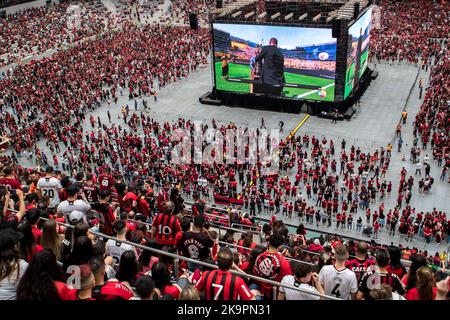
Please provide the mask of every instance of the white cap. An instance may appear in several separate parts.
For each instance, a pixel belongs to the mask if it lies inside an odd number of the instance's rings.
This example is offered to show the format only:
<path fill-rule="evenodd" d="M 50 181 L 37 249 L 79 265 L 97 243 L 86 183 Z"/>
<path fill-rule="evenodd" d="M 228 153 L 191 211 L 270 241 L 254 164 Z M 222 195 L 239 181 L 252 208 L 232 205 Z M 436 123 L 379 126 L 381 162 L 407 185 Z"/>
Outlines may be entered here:
<path fill-rule="evenodd" d="M 83 219 L 83 213 L 75 210 L 70 213 L 68 219 L 71 224 L 75 224 L 79 222 Z"/>

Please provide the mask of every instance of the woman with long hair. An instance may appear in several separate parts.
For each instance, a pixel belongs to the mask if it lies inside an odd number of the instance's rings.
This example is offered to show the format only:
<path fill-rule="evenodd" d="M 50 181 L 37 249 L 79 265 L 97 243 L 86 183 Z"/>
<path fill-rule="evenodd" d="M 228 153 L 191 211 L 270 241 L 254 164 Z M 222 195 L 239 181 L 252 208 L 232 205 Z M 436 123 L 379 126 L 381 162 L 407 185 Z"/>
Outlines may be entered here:
<path fill-rule="evenodd" d="M 25 260 L 21 258 L 21 253 L 19 249 L 19 244 L 20 240 L 23 236 L 23 234 L 11 228 L 7 228 L 0 231 L 0 300 L 14 300 L 16 297 L 16 290 L 20 280 L 29 265 Z"/>
<path fill-rule="evenodd" d="M 73 265 L 77 265 L 88 264 L 93 255 L 93 245 L 90 239 L 86 236 L 81 236 L 75 240 L 72 251 L 64 261 L 64 270 L 66 271 L 69 266 Z"/>
<path fill-rule="evenodd" d="M 66 231 L 64 240 L 62 242 L 62 259 L 67 259 L 67 258 L 70 254 L 73 248 L 74 244 L 79 237 L 85 236 L 92 240 L 93 239 L 92 235 L 89 231 L 89 225 L 85 223 L 78 223 L 75 227 L 67 229 Z"/>
<path fill-rule="evenodd" d="M 437 293 L 437 289 L 435 285 L 433 274 L 430 268 L 425 266 L 419 268 L 416 272 L 417 281 L 416 282 L 416 286 L 408 291 L 405 296 L 407 300 L 435 300 Z"/>
<path fill-rule="evenodd" d="M 306 230 L 303 224 L 304 223 L 300 223 L 296 230 L 297 235 L 307 236 L 306 235 Z"/>
<path fill-rule="evenodd" d="M 139 271 L 140 271 L 140 266 L 136 260 L 136 256 L 133 250 L 129 250 L 124 252 L 121 256 L 119 267 L 116 277 L 120 282 L 127 282 L 130 286 L 134 286 L 135 281 L 137 280 Z"/>
<path fill-rule="evenodd" d="M 46 220 L 43 226 L 43 232 L 41 238 L 41 244 L 44 249 L 48 249 L 52 250 L 55 255 L 57 260 L 61 259 L 62 252 L 61 245 L 61 238 L 57 231 L 57 224 L 55 220 Z"/>
<path fill-rule="evenodd" d="M 402 278 L 402 282 L 406 287 L 406 291 L 410 290 L 416 286 L 417 277 L 416 272 L 419 268 L 427 265 L 427 261 L 425 257 L 421 255 L 416 255 L 412 261 L 412 263 L 407 274 Z"/>
<path fill-rule="evenodd" d="M 182 289 L 179 299 L 180 300 L 201 300 L 200 297 L 200 295 L 198 291 L 194 286 L 190 285 Z"/>
<path fill-rule="evenodd" d="M 390 257 L 390 263 L 387 268 L 388 271 L 392 273 L 397 275 L 400 279 L 407 273 L 406 269 L 401 262 L 401 252 L 399 248 L 395 246 L 389 246 L 388 249 Z"/>
<path fill-rule="evenodd" d="M 255 263 L 258 256 L 267 250 L 266 248 L 260 245 L 257 245 L 257 246 L 253 248 L 248 257 L 246 261 L 242 263 L 240 267 L 242 270 L 249 274 L 253 274 L 253 268 Z"/>
<path fill-rule="evenodd" d="M 29 263 L 34 255 L 35 254 L 43 249 L 42 246 L 36 243 L 36 239 L 33 234 L 32 229 L 32 225 L 26 221 L 24 221 L 19 225 L 18 230 L 23 233 L 23 237 L 20 241 L 20 249 L 22 258 Z"/>
<path fill-rule="evenodd" d="M 166 264 L 162 262 L 157 262 L 159 263 L 154 264 L 152 270 L 152 277 L 155 283 L 155 287 L 160 291 L 162 296 L 168 295 L 169 296 L 176 300 L 180 297 L 181 289 L 178 285 L 172 285 L 170 278 L 170 272 Z"/>
<path fill-rule="evenodd" d="M 62 273 L 57 264 L 56 256 L 51 249 L 47 248 L 35 254 L 19 283 L 17 290 L 17 300 L 44 300 L 49 301 L 60 300 L 64 297 L 67 297 L 70 291 L 62 281 Z"/>

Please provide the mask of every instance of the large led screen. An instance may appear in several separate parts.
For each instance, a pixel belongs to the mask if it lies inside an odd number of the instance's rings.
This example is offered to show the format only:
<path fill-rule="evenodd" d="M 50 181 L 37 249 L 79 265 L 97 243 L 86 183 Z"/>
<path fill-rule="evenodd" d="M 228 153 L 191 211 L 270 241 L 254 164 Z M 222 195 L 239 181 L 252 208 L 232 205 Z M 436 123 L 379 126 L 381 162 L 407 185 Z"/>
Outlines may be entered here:
<path fill-rule="evenodd" d="M 370 9 L 354 23 L 349 29 L 349 46 L 347 56 L 346 82 L 345 86 L 344 99 L 346 99 L 355 87 L 366 70 L 368 66 L 368 60 L 370 36 L 372 11 L 372 8 L 368 8 Z"/>
<path fill-rule="evenodd" d="M 311 100 L 334 101 L 335 93 L 336 39 L 332 38 L 332 29 L 290 27 L 265 25 L 225 24 L 214 23 L 213 27 L 214 31 L 213 37 L 216 90 L 252 94 L 264 94 L 289 98 Z"/>

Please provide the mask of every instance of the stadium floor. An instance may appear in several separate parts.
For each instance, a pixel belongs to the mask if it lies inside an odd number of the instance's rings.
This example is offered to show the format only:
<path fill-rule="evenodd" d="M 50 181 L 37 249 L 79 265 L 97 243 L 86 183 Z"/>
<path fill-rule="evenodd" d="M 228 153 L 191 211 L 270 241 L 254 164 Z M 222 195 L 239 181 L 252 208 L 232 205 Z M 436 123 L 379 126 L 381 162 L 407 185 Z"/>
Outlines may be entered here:
<path fill-rule="evenodd" d="M 361 147 L 362 151 L 374 150 L 380 146 L 384 146 L 393 139 L 395 127 L 399 119 L 407 97 L 410 90 L 415 81 L 418 69 L 411 65 L 396 65 L 376 64 L 380 75 L 372 84 L 361 100 L 361 111 L 350 121 L 339 122 L 333 125 L 330 120 L 312 117 L 300 128 L 299 133 L 309 133 L 321 138 L 325 136 L 334 139 L 337 147 L 336 151 L 340 153 L 340 139 L 345 138 L 348 146 L 354 143 Z M 239 126 L 260 127 L 261 117 L 264 117 L 267 129 L 277 128 L 280 120 L 285 121 L 285 136 L 304 118 L 304 114 L 292 114 L 267 111 L 257 111 L 240 108 L 232 108 L 220 106 L 209 106 L 200 104 L 198 98 L 206 92 L 211 90 L 212 85 L 210 68 L 206 67 L 193 74 L 189 78 L 169 85 L 159 93 L 157 104 L 151 97 L 149 105 L 151 108 L 150 115 L 159 121 L 174 121 L 180 117 L 197 121 L 210 121 L 213 117 L 220 124 L 232 121 Z M 408 123 L 403 129 L 404 144 L 402 153 L 398 153 L 395 144 L 390 169 L 387 175 L 387 179 L 393 181 L 393 190 L 397 190 L 400 170 L 404 166 L 412 176 L 414 172 L 413 164 L 409 162 L 409 151 L 412 141 L 412 122 L 419 109 L 418 88 L 416 84 L 407 107 L 408 115 Z M 435 185 L 430 195 L 419 195 L 415 186 L 411 203 L 417 210 L 429 210 L 435 207 L 439 210 L 450 211 L 450 184 L 439 181 L 439 169 L 434 161 L 431 172 L 435 179 Z M 118 104 L 109 108 L 113 121 L 118 125 L 123 125 L 123 120 L 118 118 L 121 106 L 128 103 L 132 113 L 134 109 L 134 103 L 130 103 L 127 96 L 121 96 Z M 99 116 L 103 123 L 107 124 L 108 120 L 106 115 L 107 105 L 103 104 L 100 108 L 90 113 L 86 118 L 84 129 L 91 130 L 89 115 Z M 387 234 L 381 233 L 379 238 L 385 242 L 399 243 L 399 239 L 395 237 L 391 238 Z M 431 252 L 436 249 L 445 250 L 447 245 L 443 243 L 438 247 L 435 243 L 425 247 Z M 391 208 L 396 200 L 394 194 L 385 200 L 386 208 Z M 425 88 L 428 80 L 425 72 L 421 71 L 419 77 L 423 77 Z M 39 147 L 49 155 L 49 150 L 41 140 Z M 412 244 L 424 249 L 424 242 Z M 23 157 L 20 164 L 31 165 Z M 360 236 L 354 232 L 346 232 L 347 235 Z M 405 153 L 407 161 L 400 160 Z M 62 147 L 60 152 L 66 151 Z M 298 219 L 291 222 L 298 223 Z"/>

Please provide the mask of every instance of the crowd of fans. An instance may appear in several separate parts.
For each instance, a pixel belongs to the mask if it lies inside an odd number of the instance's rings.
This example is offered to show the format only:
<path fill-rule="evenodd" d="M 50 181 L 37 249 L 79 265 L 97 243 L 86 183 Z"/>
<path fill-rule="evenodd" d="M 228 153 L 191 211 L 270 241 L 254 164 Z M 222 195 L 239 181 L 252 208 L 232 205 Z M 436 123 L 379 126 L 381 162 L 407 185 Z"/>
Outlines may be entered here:
<path fill-rule="evenodd" d="M 121 16 L 114 17 L 98 2 L 87 1 L 83 2 L 78 1 L 76 2 L 66 2 L 50 7 L 31 8 L 8 16 L 4 19 L 0 19 L 0 67 L 4 65 L 16 62 L 25 57 L 41 53 L 51 49 L 57 49 L 85 38 L 99 34 L 109 28 L 116 28 L 112 24 L 119 25 L 125 21 Z M 79 9 L 75 8 L 76 5 Z"/>
<path fill-rule="evenodd" d="M 310 300 L 325 295 L 343 299 L 388 300 L 447 300 L 449 282 L 445 272 L 447 256 L 438 252 L 433 256 L 414 247 L 379 246 L 362 242 L 344 241 L 338 237 L 309 238 L 303 224 L 368 232 L 376 238 L 380 232 L 401 233 L 409 240 L 421 236 L 428 242 L 450 240 L 447 214 L 441 211 L 417 212 L 410 202 L 415 179 L 404 168 L 401 172 L 396 208 L 386 209 L 383 201 L 394 192 L 392 184 L 386 177 L 391 159 L 392 145 L 368 153 L 342 140 L 337 148 L 334 141 L 304 134 L 280 142 L 278 172 L 263 173 L 264 163 L 238 164 L 230 160 L 224 164 L 172 164 L 173 150 L 181 140 L 172 133 L 179 128 L 194 132 L 194 123 L 185 119 L 161 123 L 145 114 L 151 95 L 169 83 L 178 81 L 207 62 L 209 50 L 208 31 L 156 25 L 137 27 L 127 22 L 123 28 L 31 64 L 18 67 L 0 81 L 0 135 L 10 137 L 14 148 L 12 155 L 1 157 L 0 198 L 0 299 L 37 300 L 130 300 L 143 299 L 222 300 L 251 299 Z M 431 82 L 426 91 L 424 103 L 414 123 L 416 142 L 421 138 L 423 150 L 431 143 L 433 156 L 443 168 L 449 168 L 448 76 L 448 50 L 438 40 L 431 51 L 421 48 L 421 59 L 431 66 Z M 102 104 L 115 105 L 121 95 L 128 95 L 131 106 L 122 106 L 123 123 L 114 125 L 108 110 L 108 124 L 90 115 L 91 130 L 83 130 L 82 124 L 88 113 Z M 375 36 L 375 57 L 386 60 L 398 54 L 395 38 L 388 35 L 396 26 L 392 26 Z M 216 195 L 242 199 L 243 205 L 224 214 L 214 209 L 207 211 L 206 200 Z M 424 28 L 423 40 L 444 31 L 409 14 L 397 16 Z M 229 226 L 233 223 L 252 227 L 253 232 L 227 232 L 220 240 L 213 225 Z M 277 216 L 299 217 L 301 223 L 294 236 Z M 254 234 L 259 232 L 255 217 L 264 212 L 274 218 L 262 227 L 262 241 L 257 241 Z M 303 289 L 298 291 L 280 286 L 274 297 L 272 287 L 260 277 Z M 211 127 L 222 132 L 238 129 L 234 123 L 218 125 L 213 118 Z M 179 262 L 153 249 L 179 254 L 192 260 Z M 34 162 L 39 168 L 27 168 L 19 165 L 23 156 Z M 430 173 L 425 172 L 426 180 L 418 188 L 430 192 Z M 405 35 L 404 45 L 427 43 Z M 36 142 L 45 140 L 51 154 L 38 148 Z M 70 282 L 73 270 L 78 270 L 80 284 Z M 201 2 L 187 1 L 177 3 L 182 9 Z M 248 139 L 244 145 L 246 158 L 250 157 L 250 143 Z M 211 157 L 231 147 L 224 143 L 224 150 L 211 149 Z M 193 204 L 189 211 L 182 198 L 192 198 Z M 425 4 L 418 11 L 433 11 L 436 7 Z M 419 3 L 413 0 L 409 7 L 413 13 Z M 372 284 L 373 277 L 379 277 L 379 287 Z M 440 17 L 420 12 L 422 18 Z M 203 133 L 210 127 L 204 122 L 201 128 Z M 239 271 L 241 276 L 232 275 L 229 270 Z M 405 259 L 412 263 L 406 271 Z M 210 145 L 205 137 L 203 147 Z"/>
<path fill-rule="evenodd" d="M 76 142 L 68 141 L 66 133 L 70 131 L 77 132 L 77 126 L 84 118 L 87 112 L 99 106 L 101 101 L 117 102 L 118 96 L 124 94 L 128 95 L 130 99 L 145 95 L 149 96 L 157 90 L 172 82 L 180 79 L 207 62 L 208 46 L 206 31 L 194 31 L 181 27 L 147 26 L 141 29 L 129 24 L 123 30 L 101 36 L 99 39 L 91 40 L 73 48 L 59 52 L 49 58 L 16 68 L 14 72 L 0 81 L 0 97 L 2 110 L 8 108 L 12 109 L 1 113 L 0 135 L 10 137 L 17 153 L 34 147 L 35 142 L 44 137 L 50 144 L 71 143 L 73 148 Z"/>
<path fill-rule="evenodd" d="M 281 220 L 274 219 L 263 227 L 264 239 L 259 245 L 250 232 L 243 232 L 238 242 L 230 229 L 219 242 L 216 232 L 205 219 L 204 204 L 197 199 L 190 212 L 185 210 L 176 188 L 171 189 L 166 182 L 156 198 L 151 196 L 151 185 L 143 181 L 128 185 L 106 173 L 98 177 L 98 184 L 92 182 L 92 174 L 82 180 L 64 176 L 60 179 L 52 167 L 47 167 L 45 175 L 37 180 L 23 186 L 18 179 L 4 177 L 1 181 L 9 187 L 2 189 L 3 214 L 0 229 L 1 299 L 36 300 L 170 300 L 174 299 L 189 300 L 246 300 L 261 299 L 314 300 L 325 294 L 342 299 L 363 299 L 370 300 L 389 299 L 428 300 L 447 300 L 448 278 L 438 267 L 445 266 L 440 256 L 428 262 L 425 252 L 420 252 L 415 248 L 402 250 L 392 245 L 387 248 L 372 246 L 364 242 L 343 241 L 337 237 L 309 239 L 303 226 L 299 226 L 295 235 L 291 235 Z M 280 287 L 276 296 L 271 285 L 261 281 L 261 277 L 277 281 L 287 285 L 300 284 L 301 291 Z M 193 260 L 176 262 L 153 249 L 180 254 Z M 408 272 L 403 264 L 401 258 L 413 261 Z M 374 275 L 380 277 L 381 286 L 374 286 L 372 282 Z M 73 282 L 72 271 L 78 271 L 79 282 Z M 140 213 L 142 207 L 147 207 L 149 216 Z M 241 276 L 232 275 L 229 270 L 239 271 Z M 148 217 L 152 217 L 151 224 L 144 224 Z M 133 188 L 140 190 L 138 198 Z M 4 171 L 13 174 L 8 166 Z M 219 269 L 211 268 L 216 262 Z M 146 186 L 149 192 L 141 193 Z M 194 261 L 203 261 L 202 266 Z M 336 277 L 341 280 L 336 286 Z"/>
<path fill-rule="evenodd" d="M 416 64 L 421 61 L 423 68 L 429 67 L 433 56 L 436 56 L 441 50 L 441 41 L 448 38 L 450 30 L 448 22 L 450 18 L 449 14 L 448 5 L 445 1 L 425 1 L 415 0 L 399 1 L 383 0 L 379 2 L 381 9 L 381 25 L 379 29 L 372 28 L 370 49 L 371 53 L 371 57 L 380 60 L 388 61 L 392 63 L 398 60 Z"/>

